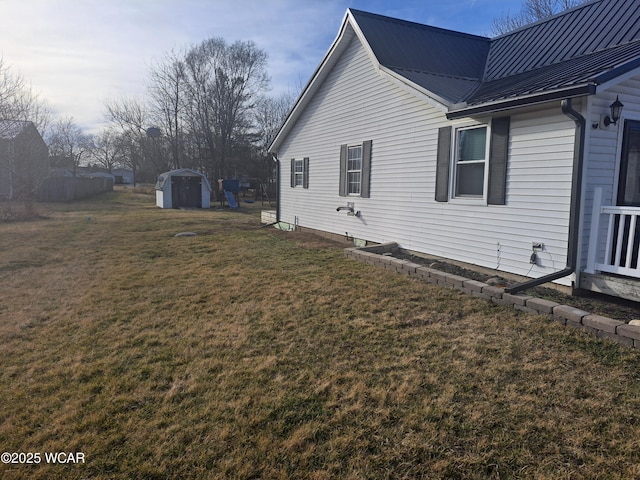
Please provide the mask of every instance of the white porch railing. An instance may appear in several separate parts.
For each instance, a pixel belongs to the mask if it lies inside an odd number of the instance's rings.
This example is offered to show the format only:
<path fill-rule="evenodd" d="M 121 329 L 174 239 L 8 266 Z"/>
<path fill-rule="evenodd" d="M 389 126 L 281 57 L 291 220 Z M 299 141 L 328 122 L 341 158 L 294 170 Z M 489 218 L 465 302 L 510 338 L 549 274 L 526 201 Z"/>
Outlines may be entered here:
<path fill-rule="evenodd" d="M 640 249 L 640 219 L 640 207 L 602 206 L 602 188 L 596 188 L 594 192 L 594 199 L 586 273 L 593 273 L 597 271 L 617 274 L 636 278 L 640 278 L 640 263 L 639 259 Z M 600 232 L 600 225 L 607 225 L 606 243 L 603 254 L 599 244 Z"/>

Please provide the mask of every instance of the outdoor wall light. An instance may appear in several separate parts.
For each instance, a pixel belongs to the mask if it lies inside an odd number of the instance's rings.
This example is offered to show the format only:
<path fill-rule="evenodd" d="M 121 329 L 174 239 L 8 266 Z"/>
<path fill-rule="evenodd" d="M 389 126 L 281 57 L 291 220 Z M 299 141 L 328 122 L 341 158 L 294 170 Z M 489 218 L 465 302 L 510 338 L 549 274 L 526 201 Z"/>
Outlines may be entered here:
<path fill-rule="evenodd" d="M 606 128 L 611 124 L 616 125 L 618 121 L 621 117 L 622 110 L 624 106 L 619 100 L 618 95 L 615 102 L 610 105 L 611 115 L 604 116 L 603 123 Z"/>

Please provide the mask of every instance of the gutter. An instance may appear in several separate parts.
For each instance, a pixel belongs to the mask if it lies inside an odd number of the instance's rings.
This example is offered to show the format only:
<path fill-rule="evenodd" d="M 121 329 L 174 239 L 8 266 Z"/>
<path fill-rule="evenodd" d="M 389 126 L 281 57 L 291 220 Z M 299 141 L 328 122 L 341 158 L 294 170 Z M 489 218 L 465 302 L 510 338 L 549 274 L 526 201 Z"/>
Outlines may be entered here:
<path fill-rule="evenodd" d="M 561 106 L 563 114 L 575 121 L 576 126 L 574 148 L 572 184 L 567 253 L 567 263 L 565 269 L 534 279 L 530 280 L 505 288 L 506 293 L 513 294 L 565 277 L 574 273 L 576 269 L 577 263 L 579 236 L 581 195 L 585 150 L 585 128 L 586 120 L 580 113 L 573 109 L 571 97 L 562 100 Z"/>
<path fill-rule="evenodd" d="M 498 100 L 493 102 L 481 104 L 477 106 L 462 106 L 461 108 L 453 110 L 446 114 L 448 120 L 457 119 L 475 115 L 493 113 L 518 107 L 543 103 L 556 100 L 561 100 L 565 101 L 575 97 L 587 95 L 592 95 L 596 93 L 596 86 L 592 82 L 587 84 L 566 88 L 542 94 L 535 94 L 522 96 L 505 100 Z"/>

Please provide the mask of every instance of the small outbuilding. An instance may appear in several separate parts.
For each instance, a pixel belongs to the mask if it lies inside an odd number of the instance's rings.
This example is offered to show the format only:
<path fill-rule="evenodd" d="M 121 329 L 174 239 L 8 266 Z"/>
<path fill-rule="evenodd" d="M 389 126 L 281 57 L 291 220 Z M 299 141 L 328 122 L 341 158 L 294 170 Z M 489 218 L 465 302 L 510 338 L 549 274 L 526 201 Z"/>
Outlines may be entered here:
<path fill-rule="evenodd" d="M 156 205 L 162 208 L 210 208 L 210 204 L 211 186 L 205 175 L 192 169 L 184 168 L 163 173 L 158 176 L 156 184 Z"/>
<path fill-rule="evenodd" d="M 24 197 L 31 197 L 42 182 L 50 174 L 48 148 L 41 135 L 35 126 L 31 121 L 0 120 L 0 198 L 14 199 Z"/>

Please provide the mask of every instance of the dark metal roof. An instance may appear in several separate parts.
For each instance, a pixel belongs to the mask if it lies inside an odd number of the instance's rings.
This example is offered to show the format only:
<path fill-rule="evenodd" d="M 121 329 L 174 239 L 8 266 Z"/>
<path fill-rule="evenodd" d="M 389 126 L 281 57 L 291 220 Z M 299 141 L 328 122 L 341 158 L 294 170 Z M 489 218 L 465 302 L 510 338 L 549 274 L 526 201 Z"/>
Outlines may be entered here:
<path fill-rule="evenodd" d="M 480 79 L 473 79 L 453 77 L 445 74 L 433 73 L 392 67 L 391 70 L 404 77 L 416 84 L 434 93 L 452 103 L 457 103 L 469 97 L 470 94 L 478 88 L 481 83 Z"/>
<path fill-rule="evenodd" d="M 487 69 L 483 80 L 487 81 L 518 74 L 545 66 L 560 63 L 581 56 L 640 39 L 640 2 L 636 0 L 599 0 L 588 3 L 546 20 L 538 22 L 492 40 L 490 53 L 487 59 Z"/>
<path fill-rule="evenodd" d="M 351 9 L 350 11 L 380 64 L 449 101 L 457 99 L 475 88 L 483 75 L 490 44 L 489 38 L 457 32 Z"/>
<path fill-rule="evenodd" d="M 351 9 L 347 13 L 338 37 L 309 82 L 269 149 L 274 152 L 348 44 L 356 35 L 364 41 L 383 69 L 417 87 L 445 107 L 449 118 L 457 118 L 500 111 L 524 105 L 595 94 L 598 86 L 640 68 L 640 0 L 593 0 L 583 5 L 493 39 L 457 32 Z"/>
<path fill-rule="evenodd" d="M 614 68 L 626 65 L 630 68 L 635 68 L 639 65 L 636 60 L 640 58 L 640 40 L 631 43 L 576 57 L 562 62 L 544 66 L 518 74 L 484 82 L 466 101 L 467 104 L 472 105 L 518 96 L 526 95 L 588 83 L 600 84 L 603 80 L 598 77 Z"/>
<path fill-rule="evenodd" d="M 492 104 L 503 101 L 513 103 L 515 99 L 570 90 L 574 92 L 594 92 L 595 86 L 640 66 L 640 0 L 594 0 L 583 5 L 493 39 L 456 32 L 354 10 L 350 10 L 379 63 L 390 70 L 432 93 L 461 114 L 482 104 Z"/>

